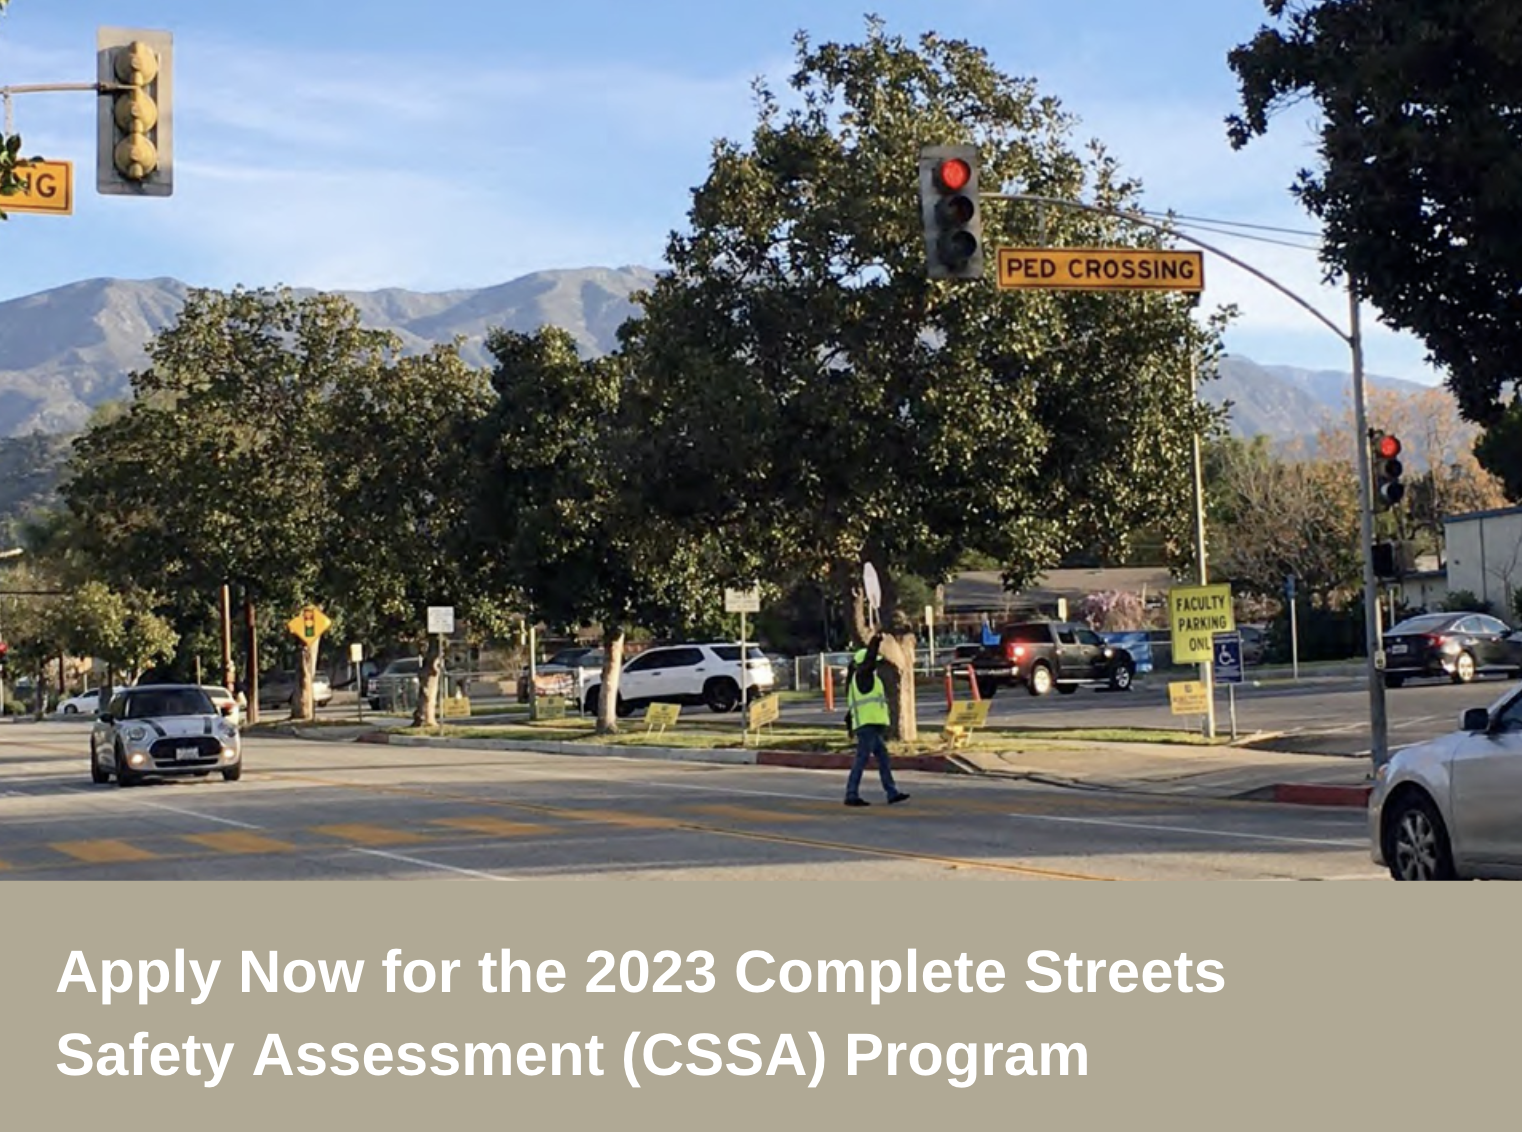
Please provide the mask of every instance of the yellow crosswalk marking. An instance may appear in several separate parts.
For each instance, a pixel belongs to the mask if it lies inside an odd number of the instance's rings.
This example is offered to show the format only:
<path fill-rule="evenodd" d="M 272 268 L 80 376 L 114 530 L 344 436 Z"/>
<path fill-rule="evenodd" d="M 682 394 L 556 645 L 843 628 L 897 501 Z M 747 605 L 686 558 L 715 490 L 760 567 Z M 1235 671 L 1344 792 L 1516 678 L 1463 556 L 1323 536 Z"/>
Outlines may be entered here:
<path fill-rule="evenodd" d="M 414 844 L 427 841 L 426 837 L 415 833 L 376 825 L 360 823 L 350 823 L 312 827 L 315 832 L 365 845 L 377 846 L 405 844 Z"/>
<path fill-rule="evenodd" d="M 290 851 L 295 847 L 290 843 L 247 832 L 219 832 L 203 834 L 184 835 L 184 839 L 220 852 L 238 854 L 257 854 Z"/>
<path fill-rule="evenodd" d="M 621 811 L 568 808 L 556 811 L 566 817 L 637 828 L 676 829 L 684 824 L 677 820 Z"/>
<path fill-rule="evenodd" d="M 776 810 L 725 804 L 688 805 L 686 809 L 696 813 L 729 818 L 741 821 L 764 823 L 808 821 L 813 816 Z"/>
<path fill-rule="evenodd" d="M 543 826 L 536 824 L 511 821 L 489 816 L 471 816 L 440 819 L 435 820 L 430 824 L 492 836 L 508 837 L 525 835 L 542 831 Z"/>
<path fill-rule="evenodd" d="M 156 854 L 120 840 L 99 839 L 50 843 L 51 848 L 81 861 L 89 863 L 114 863 L 158 859 Z"/>

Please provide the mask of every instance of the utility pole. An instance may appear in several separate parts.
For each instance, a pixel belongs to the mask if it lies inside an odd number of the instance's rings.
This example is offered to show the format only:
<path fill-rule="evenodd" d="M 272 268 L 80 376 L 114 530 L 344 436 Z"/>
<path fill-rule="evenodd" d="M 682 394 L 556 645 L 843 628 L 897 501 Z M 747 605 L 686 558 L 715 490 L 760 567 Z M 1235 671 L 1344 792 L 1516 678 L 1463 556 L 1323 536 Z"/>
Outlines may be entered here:
<path fill-rule="evenodd" d="M 1384 680 L 1385 658 L 1382 643 L 1380 597 L 1373 563 L 1374 519 L 1373 485 L 1357 287 L 1350 279 L 1348 286 L 1351 331 L 1349 337 L 1353 358 L 1355 425 L 1358 435 L 1356 450 L 1359 485 L 1360 536 L 1363 546 L 1362 563 L 1369 708 L 1371 727 L 1371 759 L 1376 770 L 1388 760 L 1388 729 Z"/>
<path fill-rule="evenodd" d="M 1207 539 L 1201 437 L 1196 429 L 1192 438 L 1192 469 L 1197 581 L 1200 586 L 1208 585 Z M 1199 664 L 1200 681 L 1204 684 L 1206 696 L 1205 737 L 1212 740 L 1216 737 L 1217 723 L 1215 706 L 1212 658 Z M 1189 351 L 1190 389 L 1191 402 L 1198 402 L 1198 373 L 1196 353 L 1191 346 Z"/>

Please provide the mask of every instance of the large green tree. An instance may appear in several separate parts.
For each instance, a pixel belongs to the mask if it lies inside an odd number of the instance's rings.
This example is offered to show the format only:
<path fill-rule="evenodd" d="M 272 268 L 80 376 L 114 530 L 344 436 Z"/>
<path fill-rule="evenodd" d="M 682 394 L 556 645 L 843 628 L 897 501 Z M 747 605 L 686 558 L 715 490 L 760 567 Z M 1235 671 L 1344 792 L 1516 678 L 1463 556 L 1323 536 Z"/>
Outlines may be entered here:
<path fill-rule="evenodd" d="M 883 581 L 884 656 L 899 675 L 896 717 L 900 737 L 914 737 L 912 623 L 919 610 L 899 608 L 897 577 L 944 578 L 968 548 L 994 555 L 1017 585 L 1079 546 L 1121 553 L 1129 531 L 1162 516 L 1171 547 L 1188 545 L 1190 437 L 1211 419 L 1189 396 L 1188 357 L 1213 347 L 1182 296 L 998 291 L 991 281 L 952 285 L 927 280 L 916 182 L 919 149 L 928 143 L 975 142 L 981 154 L 982 184 L 1119 208 L 1136 204 L 1138 191 L 1098 144 L 1075 146 L 1070 117 L 1032 82 L 1001 73 L 981 49 L 931 34 L 910 45 L 873 20 L 864 43 L 815 45 L 800 34 L 790 97 L 758 85 L 758 120 L 748 143 L 718 142 L 706 180 L 694 193 L 688 228 L 669 239 L 669 267 L 623 335 L 643 421 L 640 479 L 673 523 L 712 530 L 718 546 L 739 552 L 729 568 L 784 583 L 802 576 L 850 586 L 871 561 Z M 1155 233 L 1106 216 L 988 202 L 984 220 L 985 245 L 1154 245 Z M 857 594 L 856 633 L 869 631 Z"/>
<path fill-rule="evenodd" d="M 1277 26 L 1265 26 L 1228 56 L 1240 82 L 1242 113 L 1227 119 L 1231 140 L 1238 148 L 1266 132 L 1275 113 L 1310 98 L 1321 112 L 1318 163 L 1300 172 L 1292 190 L 1323 226 L 1323 261 L 1337 273 L 1351 277 L 1389 325 L 1420 336 L 1433 363 L 1443 368 L 1465 417 L 1494 431 L 1476 450 L 1486 467 L 1503 480 L 1512 498 L 1522 499 L 1522 415 L 1516 382 L 1522 349 L 1522 7 L 1513 0 L 1264 0 Z"/>
<path fill-rule="evenodd" d="M 709 541 L 673 525 L 652 503 L 650 485 L 639 476 L 634 453 L 650 423 L 637 416 L 628 394 L 632 385 L 624 356 L 582 359 L 569 333 L 546 327 L 531 335 L 494 331 L 487 343 L 497 363 L 491 380 L 499 398 L 479 428 L 477 444 L 479 475 L 470 529 L 479 570 L 499 592 L 519 594 L 532 616 L 554 625 L 600 625 L 606 655 L 597 702 L 597 729 L 605 733 L 617 730 L 618 679 L 627 630 L 637 626 L 657 630 L 680 629 L 716 605 L 722 580 L 708 559 Z"/>

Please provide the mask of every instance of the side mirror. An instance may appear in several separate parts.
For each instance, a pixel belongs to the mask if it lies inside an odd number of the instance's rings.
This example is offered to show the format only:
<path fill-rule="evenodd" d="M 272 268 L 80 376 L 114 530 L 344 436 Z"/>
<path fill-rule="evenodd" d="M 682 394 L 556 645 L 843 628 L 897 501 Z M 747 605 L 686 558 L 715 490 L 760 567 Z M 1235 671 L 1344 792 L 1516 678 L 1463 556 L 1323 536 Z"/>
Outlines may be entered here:
<path fill-rule="evenodd" d="M 100 721 L 106 723 L 110 723 L 114 722 L 113 716 L 108 712 L 102 712 L 97 714 L 97 717 Z"/>
<path fill-rule="evenodd" d="M 1488 732 L 1490 725 L 1490 718 L 1488 710 L 1484 708 L 1470 708 L 1465 710 L 1461 718 L 1460 729 L 1465 732 L 1476 733 Z"/>
<path fill-rule="evenodd" d="M 224 703 L 220 705 L 220 711 L 223 716 L 230 716 L 233 714 L 236 705 L 233 703 Z"/>

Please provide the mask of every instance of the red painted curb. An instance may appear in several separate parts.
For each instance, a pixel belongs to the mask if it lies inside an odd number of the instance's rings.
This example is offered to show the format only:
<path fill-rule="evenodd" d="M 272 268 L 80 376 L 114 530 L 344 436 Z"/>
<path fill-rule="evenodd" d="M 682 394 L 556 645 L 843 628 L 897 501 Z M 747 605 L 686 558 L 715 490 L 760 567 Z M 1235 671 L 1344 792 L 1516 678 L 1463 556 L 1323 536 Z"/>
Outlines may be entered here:
<path fill-rule="evenodd" d="M 1273 802 L 1291 804 L 1366 808 L 1371 790 L 1370 786 L 1344 785 L 1276 784 L 1273 789 Z"/>
<path fill-rule="evenodd" d="M 757 765 L 786 767 L 807 769 L 849 770 L 853 762 L 853 756 L 848 754 L 777 751 L 759 750 L 757 754 Z M 946 758 L 939 756 L 913 756 L 891 759 L 891 766 L 896 771 L 950 772 L 954 769 Z M 870 773 L 875 767 L 875 763 L 867 769 Z"/>

